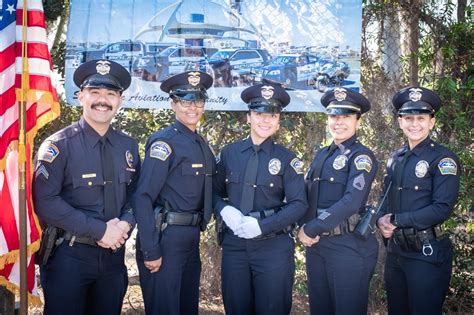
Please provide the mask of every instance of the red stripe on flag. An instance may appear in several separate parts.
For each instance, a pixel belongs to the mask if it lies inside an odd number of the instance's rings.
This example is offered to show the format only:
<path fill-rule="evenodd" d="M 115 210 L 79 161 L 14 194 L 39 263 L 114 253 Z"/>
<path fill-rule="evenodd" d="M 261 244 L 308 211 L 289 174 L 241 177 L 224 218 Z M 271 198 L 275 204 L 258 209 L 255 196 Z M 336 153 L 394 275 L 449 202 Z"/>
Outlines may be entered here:
<path fill-rule="evenodd" d="M 34 26 L 36 27 L 40 27 L 46 29 L 45 19 L 44 14 L 44 12 L 40 11 L 28 11 L 27 14 L 27 25 L 30 27 Z M 17 25 L 21 25 L 22 17 L 23 13 L 23 9 L 17 9 L 16 13 Z"/>
<path fill-rule="evenodd" d="M 15 87 L 13 86 L 2 94 L 0 94 L 0 116 L 2 116 L 8 108 L 9 108 L 16 102 L 16 98 Z"/>
<path fill-rule="evenodd" d="M 7 172 L 4 172 L 5 178 L 3 185 L 0 195 L 0 203 L 2 206 L 2 214 L 0 217 L 0 226 L 5 236 L 10 235 L 18 235 L 18 232 L 16 224 L 15 213 L 12 202 L 10 193 L 9 188 L 8 182 L 13 180 L 17 181 L 17 178 L 9 178 Z M 6 237 L 6 241 L 7 245 L 9 251 L 19 248 L 19 241 L 18 237 Z M 16 171 L 12 176 L 18 176 Z"/>

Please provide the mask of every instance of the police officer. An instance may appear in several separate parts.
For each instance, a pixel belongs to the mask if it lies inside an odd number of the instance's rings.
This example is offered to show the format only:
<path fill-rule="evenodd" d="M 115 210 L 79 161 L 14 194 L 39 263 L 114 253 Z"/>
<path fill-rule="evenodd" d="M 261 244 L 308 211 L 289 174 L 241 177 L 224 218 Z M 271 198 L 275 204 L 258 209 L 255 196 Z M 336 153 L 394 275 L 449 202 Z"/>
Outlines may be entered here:
<path fill-rule="evenodd" d="M 330 146 L 322 148 L 317 152 L 306 177 L 309 205 L 309 209 L 303 225 L 299 232 L 299 239 L 306 247 L 306 258 L 310 308 L 311 314 L 367 314 L 368 295 L 369 283 L 375 268 L 378 251 L 378 244 L 373 234 L 366 240 L 359 239 L 352 233 L 359 218 L 359 213 L 364 211 L 370 189 L 378 168 L 378 164 L 371 150 L 359 142 L 356 132 L 360 125 L 360 116 L 370 109 L 370 102 L 362 95 L 346 88 L 336 88 L 325 93 L 320 100 L 326 109 L 328 129 L 334 140 Z"/>
<path fill-rule="evenodd" d="M 292 303 L 292 290 L 294 275 L 294 243 L 288 232 L 293 224 L 304 215 L 307 205 L 304 189 L 303 164 L 291 151 L 273 142 L 272 137 L 279 129 L 280 111 L 290 103 L 290 98 L 286 91 L 278 84 L 265 83 L 246 88 L 241 94 L 241 98 L 248 106 L 247 121 L 250 125 L 250 137 L 228 145 L 222 151 L 217 165 L 215 209 L 220 215 L 226 225 L 222 246 L 223 250 L 222 265 L 222 286 L 223 300 L 226 314 L 289 314 Z"/>
<path fill-rule="evenodd" d="M 73 77 L 75 84 L 80 88 L 77 97 L 83 109 L 82 119 L 59 131 L 45 140 L 38 152 L 33 185 L 33 190 L 36 214 L 49 226 L 62 229 L 57 243 L 61 243 L 55 250 L 54 254 L 41 269 L 41 281 L 45 299 L 44 314 L 120 314 L 123 300 L 128 284 L 127 270 L 124 261 L 124 243 L 135 221 L 130 201 L 140 165 L 137 142 L 123 133 L 112 128 L 110 124 L 122 102 L 122 92 L 129 87 L 131 80 L 129 73 L 120 65 L 112 61 L 104 60 L 91 60 L 78 67 Z"/>
<path fill-rule="evenodd" d="M 430 132 L 435 126 L 435 113 L 441 106 L 441 100 L 435 92 L 422 87 L 407 87 L 396 93 L 393 98 L 393 105 L 398 112 L 398 123 L 407 140 L 407 144 L 392 154 L 387 164 L 387 175 L 384 182 L 384 192 L 388 191 L 386 207 L 382 209 L 382 215 L 378 221 L 378 226 L 384 238 L 389 238 L 385 266 L 385 281 L 387 293 L 389 314 L 442 314 L 442 307 L 449 284 L 451 275 L 453 252 L 451 241 L 442 231 L 440 225 L 451 215 L 458 196 L 460 171 L 458 157 L 443 146 L 430 139 Z"/>
<path fill-rule="evenodd" d="M 147 314 L 198 314 L 199 286 L 201 267 L 199 252 L 200 230 L 204 230 L 212 212 L 212 176 L 215 171 L 215 158 L 209 147 L 201 136 L 196 132 L 197 126 L 204 112 L 205 101 L 208 97 L 206 90 L 212 86 L 213 80 L 206 72 L 188 71 L 171 77 L 161 83 L 161 89 L 170 95 L 172 109 L 176 115 L 176 123 L 151 135 L 146 144 L 146 154 L 136 193 L 134 200 L 138 225 L 137 256 L 141 286 Z"/>

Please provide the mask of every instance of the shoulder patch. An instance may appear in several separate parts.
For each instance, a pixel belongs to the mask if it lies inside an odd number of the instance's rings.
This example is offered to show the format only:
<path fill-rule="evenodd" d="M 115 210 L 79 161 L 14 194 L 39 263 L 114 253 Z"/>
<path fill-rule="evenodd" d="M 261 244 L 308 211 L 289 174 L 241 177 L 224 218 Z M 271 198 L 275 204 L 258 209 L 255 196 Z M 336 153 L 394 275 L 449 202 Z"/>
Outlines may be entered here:
<path fill-rule="evenodd" d="M 304 165 L 302 161 L 301 161 L 296 157 L 292 159 L 290 163 L 291 167 L 294 169 L 297 174 L 304 174 L 304 168 L 303 170 Z"/>
<path fill-rule="evenodd" d="M 444 158 L 439 162 L 438 167 L 442 175 L 457 175 L 457 165 L 455 161 L 451 158 Z"/>
<path fill-rule="evenodd" d="M 355 165 L 357 170 L 364 170 L 370 173 L 372 168 L 372 163 L 373 165 L 371 158 L 367 155 L 358 155 L 354 160 Z"/>
<path fill-rule="evenodd" d="M 44 142 L 40 147 L 38 151 L 38 161 L 44 161 L 50 163 L 52 163 L 56 157 L 60 154 L 60 152 L 57 146 L 51 142 L 47 141 L 49 142 Z"/>
<path fill-rule="evenodd" d="M 172 151 L 171 147 L 165 142 L 163 141 L 156 141 L 151 145 L 150 150 L 150 157 L 158 159 L 164 161 L 171 155 Z"/>

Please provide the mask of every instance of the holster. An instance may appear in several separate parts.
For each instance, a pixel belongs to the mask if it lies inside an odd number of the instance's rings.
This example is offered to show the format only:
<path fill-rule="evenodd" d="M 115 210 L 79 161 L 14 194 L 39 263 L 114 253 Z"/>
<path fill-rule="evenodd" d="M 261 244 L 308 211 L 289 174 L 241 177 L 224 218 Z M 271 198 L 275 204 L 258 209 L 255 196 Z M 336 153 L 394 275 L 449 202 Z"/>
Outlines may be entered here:
<path fill-rule="evenodd" d="M 164 206 L 160 205 L 159 205 L 154 208 L 155 226 L 158 231 L 159 235 L 160 242 L 161 240 L 162 233 L 166 227 L 165 218 L 166 220 L 166 213 L 167 211 Z"/>
<path fill-rule="evenodd" d="M 417 236 L 417 232 L 416 229 L 412 228 L 404 228 L 402 229 L 397 229 L 394 231 L 393 238 L 395 244 L 399 245 L 403 250 L 408 251 L 421 251 L 422 249 L 422 244 Z"/>
<path fill-rule="evenodd" d="M 62 235 L 64 231 L 62 229 L 52 226 L 47 226 L 43 232 L 39 250 L 35 255 L 35 264 L 40 266 L 44 266 L 48 262 L 49 258 L 53 256 L 56 248 L 62 243 L 63 239 Z"/>
<path fill-rule="evenodd" d="M 215 215 L 215 219 L 216 223 L 215 226 L 216 232 L 217 244 L 220 246 L 222 244 L 224 236 L 224 222 L 221 216 L 219 215 Z"/>

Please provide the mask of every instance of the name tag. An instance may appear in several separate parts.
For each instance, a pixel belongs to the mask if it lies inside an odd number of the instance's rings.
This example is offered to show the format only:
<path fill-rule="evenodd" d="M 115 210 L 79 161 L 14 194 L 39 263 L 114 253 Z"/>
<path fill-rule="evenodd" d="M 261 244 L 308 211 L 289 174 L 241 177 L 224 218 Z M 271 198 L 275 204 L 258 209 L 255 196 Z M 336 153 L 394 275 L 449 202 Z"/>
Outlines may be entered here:
<path fill-rule="evenodd" d="M 96 176 L 96 174 L 95 173 L 91 173 L 89 174 L 82 174 L 82 178 L 84 179 L 89 178 L 95 178 Z"/>
<path fill-rule="evenodd" d="M 192 168 L 202 168 L 203 166 L 203 164 L 192 164 Z"/>

